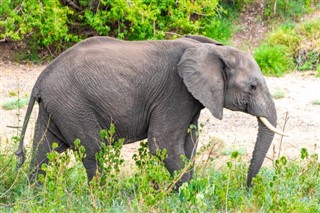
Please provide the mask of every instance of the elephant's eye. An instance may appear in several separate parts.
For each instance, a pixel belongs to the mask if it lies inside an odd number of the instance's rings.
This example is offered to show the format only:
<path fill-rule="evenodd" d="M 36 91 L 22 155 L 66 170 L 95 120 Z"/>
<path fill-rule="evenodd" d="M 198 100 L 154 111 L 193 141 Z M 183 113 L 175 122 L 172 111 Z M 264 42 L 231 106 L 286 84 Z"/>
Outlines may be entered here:
<path fill-rule="evenodd" d="M 251 84 L 249 88 L 251 92 L 252 91 L 256 90 L 256 85 Z"/>

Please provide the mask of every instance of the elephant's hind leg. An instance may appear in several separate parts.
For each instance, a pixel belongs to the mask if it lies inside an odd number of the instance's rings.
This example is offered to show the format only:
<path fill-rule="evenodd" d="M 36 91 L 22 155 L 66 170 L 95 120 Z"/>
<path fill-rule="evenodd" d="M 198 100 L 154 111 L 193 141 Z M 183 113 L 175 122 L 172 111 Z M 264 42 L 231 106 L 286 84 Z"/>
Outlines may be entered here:
<path fill-rule="evenodd" d="M 31 155 L 32 155 L 29 172 L 29 177 L 31 180 L 36 179 L 38 174 L 45 174 L 45 172 L 41 169 L 41 165 L 48 162 L 47 154 L 53 151 L 52 147 L 53 143 L 58 143 L 58 147 L 54 150 L 60 153 L 66 150 L 69 146 L 65 143 L 62 140 L 57 134 L 59 130 L 57 128 L 53 121 L 49 118 L 48 114 L 44 110 L 41 102 L 39 105 L 39 113 L 36 125 L 35 133 L 33 143 L 33 147 Z"/>
<path fill-rule="evenodd" d="M 79 138 L 80 142 L 80 145 L 85 148 L 85 157 L 81 160 L 87 172 L 88 182 L 90 182 L 93 177 L 96 176 L 98 169 L 98 163 L 96 158 L 96 154 L 101 150 L 101 144 L 99 131 L 103 129 L 93 112 L 86 111 L 82 109 L 78 108 L 79 111 L 73 112 L 80 117 L 75 117 L 71 120 L 68 116 L 64 116 L 63 124 L 67 126 L 61 130 L 62 133 L 70 144 L 73 149 L 74 147 L 74 141 Z"/>

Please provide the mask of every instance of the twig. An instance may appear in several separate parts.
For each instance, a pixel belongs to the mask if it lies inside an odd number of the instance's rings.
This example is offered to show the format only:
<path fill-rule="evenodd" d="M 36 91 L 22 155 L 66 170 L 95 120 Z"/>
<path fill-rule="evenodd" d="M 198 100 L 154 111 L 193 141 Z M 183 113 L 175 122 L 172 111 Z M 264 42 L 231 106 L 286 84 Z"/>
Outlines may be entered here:
<path fill-rule="evenodd" d="M 282 131 L 284 132 L 285 130 L 286 125 L 289 119 L 288 114 L 288 112 L 286 112 L 285 117 L 285 121 L 284 122 Z M 278 158 L 279 160 L 280 156 L 282 146 L 283 138 L 285 136 L 281 135 L 280 143 L 279 146 Z"/>
<path fill-rule="evenodd" d="M 171 32 L 165 32 L 165 34 L 174 35 L 180 37 L 182 37 L 182 35 L 177 33 Z"/>
<path fill-rule="evenodd" d="M 17 129 L 21 129 L 23 127 L 17 126 L 12 126 L 8 125 L 5 127 L 10 128 Z"/>
<path fill-rule="evenodd" d="M 81 7 L 80 7 L 74 2 L 70 0 L 66 0 L 69 5 L 78 10 L 81 10 Z"/>
<path fill-rule="evenodd" d="M 5 192 L 0 195 L 0 198 L 4 197 L 10 190 L 11 192 L 11 190 L 18 179 L 20 171 L 19 169 L 17 176 L 16 174 L 16 177 L 11 185 Z"/>
<path fill-rule="evenodd" d="M 204 177 L 205 170 L 209 161 L 210 158 L 216 145 L 216 143 L 214 143 L 210 148 L 210 150 L 207 158 L 203 168 L 202 177 Z"/>

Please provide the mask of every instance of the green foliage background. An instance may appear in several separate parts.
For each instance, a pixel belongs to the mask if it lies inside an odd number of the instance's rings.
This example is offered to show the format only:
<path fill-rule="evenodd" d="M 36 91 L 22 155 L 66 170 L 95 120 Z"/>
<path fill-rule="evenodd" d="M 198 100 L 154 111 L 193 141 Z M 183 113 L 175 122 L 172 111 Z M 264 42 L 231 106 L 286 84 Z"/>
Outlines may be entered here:
<path fill-rule="evenodd" d="M 54 46 L 54 50 L 63 48 L 66 43 L 75 42 L 87 37 L 95 35 L 107 35 L 124 39 L 132 40 L 153 39 L 170 38 L 182 34 L 202 34 L 210 36 L 213 26 L 218 27 L 219 23 L 218 13 L 224 13 L 223 9 L 218 4 L 218 0 L 201 0 L 195 1 L 183 0 L 179 1 L 171 0 L 104 0 L 98 1 L 86 0 L 74 1 L 72 5 L 69 1 L 49 0 L 2 0 L 0 12 L 0 39 L 11 39 L 17 41 L 21 40 L 26 41 L 32 50 L 39 50 L 40 48 Z M 207 27 L 212 27 L 208 32 Z"/>

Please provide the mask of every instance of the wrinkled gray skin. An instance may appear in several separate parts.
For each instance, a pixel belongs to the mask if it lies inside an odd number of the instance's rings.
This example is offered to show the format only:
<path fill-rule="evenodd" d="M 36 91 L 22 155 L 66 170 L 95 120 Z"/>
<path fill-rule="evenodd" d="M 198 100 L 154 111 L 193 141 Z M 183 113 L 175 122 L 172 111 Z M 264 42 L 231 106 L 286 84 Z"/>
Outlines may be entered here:
<path fill-rule="evenodd" d="M 277 118 L 275 106 L 261 72 L 256 62 L 249 54 L 228 46 L 224 46 L 215 41 L 205 37 L 195 36 L 188 36 L 174 40 L 152 41 L 122 41 L 107 37 L 96 37 L 84 40 L 63 53 L 47 66 L 34 85 L 26 115 L 19 148 L 16 153 L 20 160 L 20 166 L 25 160 L 23 141 L 26 127 L 34 104 L 39 102 L 39 111 L 33 143 L 33 153 L 30 168 L 32 178 L 39 173 L 44 173 L 39 169 L 42 164 L 48 162 L 46 154 L 51 151 L 52 143 L 57 142 L 60 146 L 56 149 L 61 152 L 74 147 L 74 139 L 79 138 L 86 149 L 86 157 L 83 161 L 90 182 L 98 169 L 95 155 L 100 149 L 99 131 L 109 127 L 112 122 L 117 128 L 116 133 L 119 138 L 125 138 L 127 144 L 147 138 L 150 151 L 155 154 L 156 149 L 167 149 L 168 157 L 164 162 L 171 174 L 175 171 L 182 168 L 181 155 L 191 158 L 196 148 L 195 140 L 195 134 L 188 134 L 187 129 L 192 124 L 197 125 L 200 112 L 206 106 L 217 119 L 222 119 L 224 107 L 228 109 L 265 117 L 275 126 Z M 274 135 L 258 119 L 259 125 L 257 139 L 249 169 L 247 182 L 248 186 L 259 171 Z M 183 176 L 179 185 L 191 179 L 192 170 Z"/>

